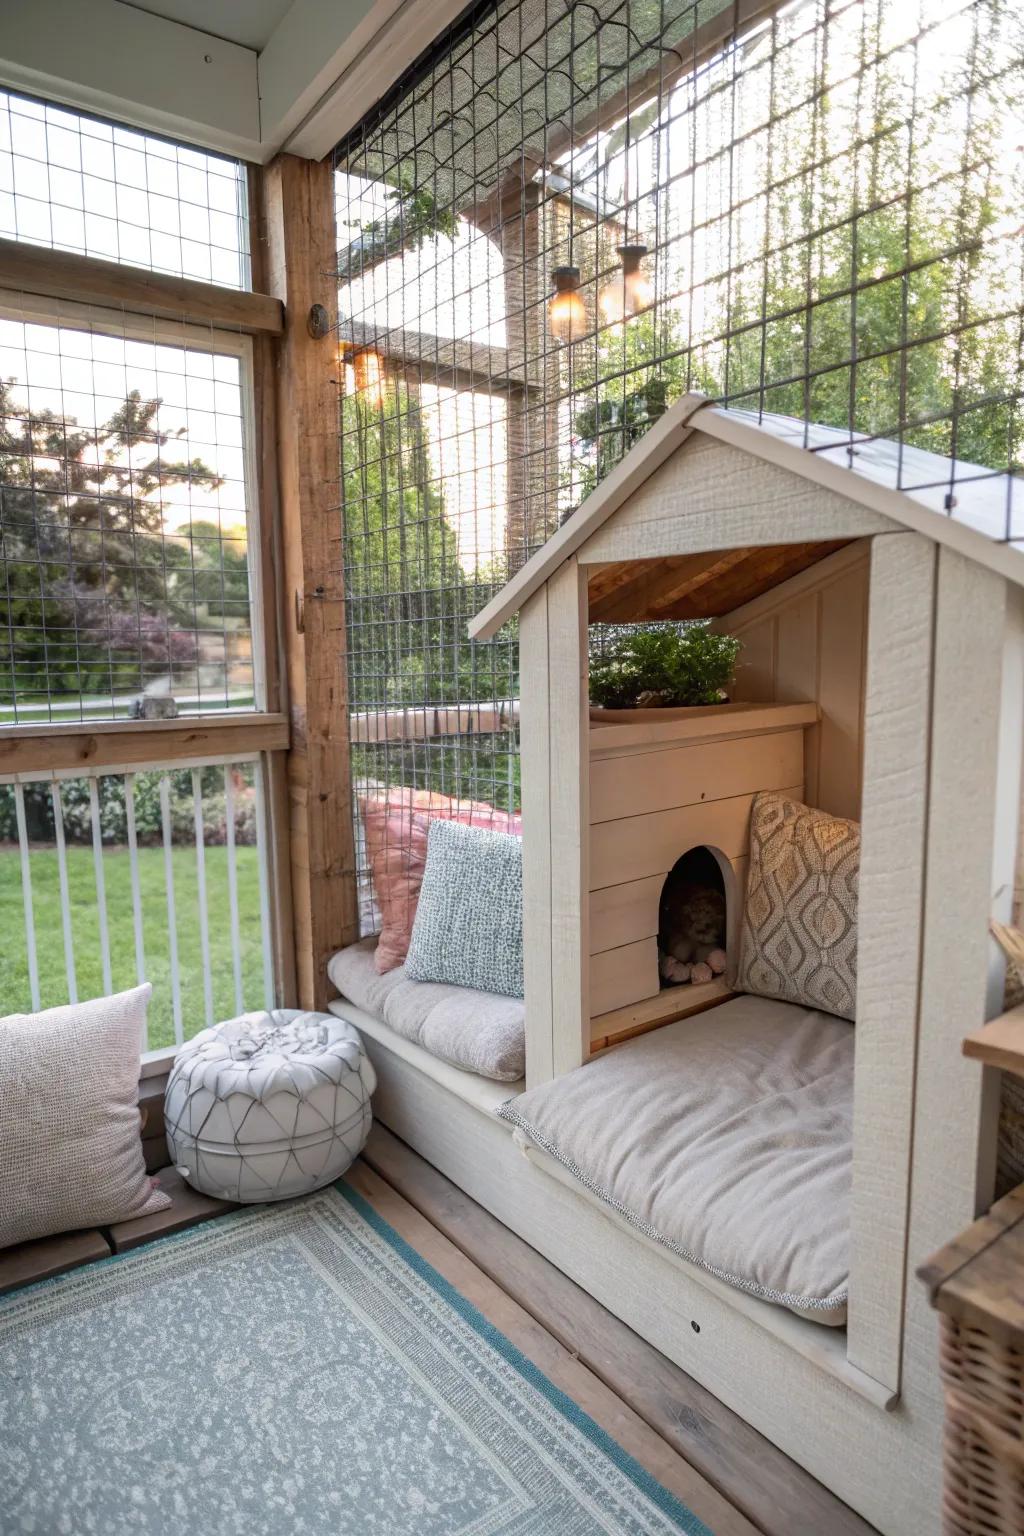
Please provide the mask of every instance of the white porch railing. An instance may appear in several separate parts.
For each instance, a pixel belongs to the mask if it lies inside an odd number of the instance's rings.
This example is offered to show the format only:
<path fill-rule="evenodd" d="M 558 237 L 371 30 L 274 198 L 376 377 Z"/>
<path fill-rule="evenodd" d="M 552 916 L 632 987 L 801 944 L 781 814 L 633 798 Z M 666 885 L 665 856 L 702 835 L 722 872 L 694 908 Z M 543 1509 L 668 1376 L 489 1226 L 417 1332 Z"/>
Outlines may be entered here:
<path fill-rule="evenodd" d="M 0 1014 L 52 1006 L 150 981 L 154 989 L 143 1052 L 179 1044 L 202 1028 L 236 1012 L 275 1004 L 267 822 L 261 760 L 254 755 L 118 768 L 102 767 L 0 776 L 0 908 L 13 918 L 0 944 Z M 20 884 L 20 923 L 15 889 Z"/>

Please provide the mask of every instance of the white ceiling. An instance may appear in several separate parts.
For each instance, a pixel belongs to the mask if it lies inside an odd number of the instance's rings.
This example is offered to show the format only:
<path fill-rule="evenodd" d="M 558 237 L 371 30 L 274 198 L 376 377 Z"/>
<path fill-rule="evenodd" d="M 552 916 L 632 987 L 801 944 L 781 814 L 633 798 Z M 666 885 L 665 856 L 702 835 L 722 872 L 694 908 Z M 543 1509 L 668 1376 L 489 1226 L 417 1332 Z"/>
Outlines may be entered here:
<path fill-rule="evenodd" d="M 322 158 L 465 6 L 466 0 L 0 0 L 0 86 L 23 91 L 262 164 L 282 149 L 314 159 Z"/>
<path fill-rule="evenodd" d="M 291 7 L 292 0 L 121 0 L 133 7 L 257 51 L 262 51 L 277 26 Z"/>

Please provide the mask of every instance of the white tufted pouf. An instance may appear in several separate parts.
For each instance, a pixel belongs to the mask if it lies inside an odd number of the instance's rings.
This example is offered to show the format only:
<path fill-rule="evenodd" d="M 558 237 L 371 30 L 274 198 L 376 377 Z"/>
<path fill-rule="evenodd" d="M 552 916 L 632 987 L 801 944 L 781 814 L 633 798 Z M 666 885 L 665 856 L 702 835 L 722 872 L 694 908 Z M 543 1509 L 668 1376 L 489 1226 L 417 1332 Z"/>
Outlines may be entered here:
<path fill-rule="evenodd" d="M 371 1127 L 370 1097 L 376 1086 L 375 1074 L 354 1026 L 330 1015 L 292 1010 L 249 1013 L 207 1029 L 181 1047 L 168 1082 L 165 1099 L 166 1138 L 171 1159 L 192 1187 L 212 1196 L 242 1203 L 279 1200 L 310 1192 L 338 1178 L 361 1151 Z"/>

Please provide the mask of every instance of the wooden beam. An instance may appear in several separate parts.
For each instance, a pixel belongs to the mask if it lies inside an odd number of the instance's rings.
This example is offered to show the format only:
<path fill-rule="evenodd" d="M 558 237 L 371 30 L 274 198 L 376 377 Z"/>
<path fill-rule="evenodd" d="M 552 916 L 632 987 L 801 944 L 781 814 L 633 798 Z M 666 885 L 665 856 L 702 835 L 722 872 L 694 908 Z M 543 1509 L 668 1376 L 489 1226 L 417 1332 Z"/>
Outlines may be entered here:
<path fill-rule="evenodd" d="M 0 240 L 0 289 L 91 305 L 144 316 L 256 335 L 281 335 L 284 325 L 281 301 L 266 294 L 247 292 L 10 240 Z"/>
<path fill-rule="evenodd" d="M 287 684 L 283 637 L 282 535 L 277 450 L 277 338 L 265 334 L 252 337 L 252 354 L 256 489 L 259 511 L 260 641 L 265 680 L 265 704 L 270 710 L 286 709 Z M 289 806 L 286 753 L 268 753 L 264 764 L 270 857 L 269 878 L 277 1005 L 294 1008 L 297 998 L 289 832 Z M 247 172 L 249 209 L 250 257 L 254 289 L 262 293 L 267 291 L 269 257 L 262 171 L 251 165 Z"/>
<path fill-rule="evenodd" d="M 527 388 L 525 378 L 511 369 L 509 349 L 499 346 L 490 346 L 466 340 L 440 338 L 427 334 L 396 328 L 381 331 L 376 326 L 342 316 L 338 323 L 338 341 L 354 350 L 373 349 L 388 361 L 416 370 L 417 376 L 426 375 L 428 382 L 489 392 L 521 392 Z"/>
<path fill-rule="evenodd" d="M 0 727 L 0 776 L 45 774 L 51 771 L 84 770 L 151 763 L 161 765 L 207 757 L 228 757 L 285 749 L 289 741 L 288 723 L 283 714 L 238 713 L 192 719 L 143 722 L 125 721 Z"/>
<path fill-rule="evenodd" d="M 323 1008 L 330 992 L 325 966 L 333 953 L 359 936 L 351 792 L 343 556 L 338 453 L 339 426 L 334 198 L 331 166 L 283 155 L 267 167 L 264 178 L 269 290 L 285 304 L 286 323 L 277 370 L 278 469 L 281 511 L 284 636 L 292 741 L 288 764 L 292 892 L 298 996 L 301 1007 Z M 307 321 L 314 303 L 325 309 L 328 330 L 316 340 Z"/>

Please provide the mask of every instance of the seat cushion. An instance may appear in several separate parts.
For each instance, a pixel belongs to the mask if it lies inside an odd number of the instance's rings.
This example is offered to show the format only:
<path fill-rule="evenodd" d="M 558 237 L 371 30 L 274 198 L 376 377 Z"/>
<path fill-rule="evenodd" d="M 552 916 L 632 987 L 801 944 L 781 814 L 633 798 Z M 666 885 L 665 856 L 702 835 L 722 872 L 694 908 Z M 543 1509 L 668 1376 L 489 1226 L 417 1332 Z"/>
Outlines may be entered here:
<path fill-rule="evenodd" d="M 396 1031 L 452 1065 L 497 1081 L 516 1082 L 524 1076 L 525 1068 L 524 1003 L 520 1000 L 442 983 L 412 981 L 403 966 L 379 975 L 374 963 L 375 938 L 369 938 L 338 952 L 329 963 L 328 975 L 340 993 Z"/>
<path fill-rule="evenodd" d="M 848 1285 L 848 1209 L 851 1169 L 854 1029 L 850 1024 L 828 1015 L 771 1000 L 743 996 L 624 1044 L 581 1068 L 508 1101 L 498 1112 L 645 1235 L 736 1288 L 828 1323 L 844 1320 Z"/>

